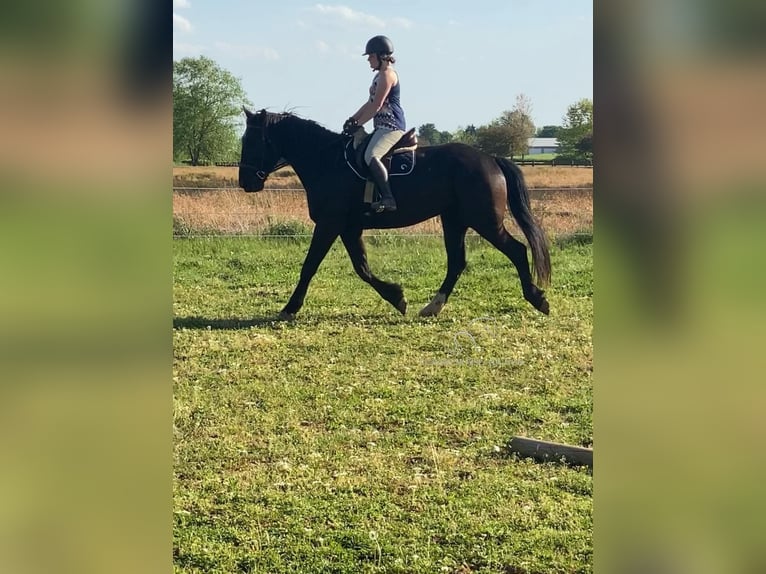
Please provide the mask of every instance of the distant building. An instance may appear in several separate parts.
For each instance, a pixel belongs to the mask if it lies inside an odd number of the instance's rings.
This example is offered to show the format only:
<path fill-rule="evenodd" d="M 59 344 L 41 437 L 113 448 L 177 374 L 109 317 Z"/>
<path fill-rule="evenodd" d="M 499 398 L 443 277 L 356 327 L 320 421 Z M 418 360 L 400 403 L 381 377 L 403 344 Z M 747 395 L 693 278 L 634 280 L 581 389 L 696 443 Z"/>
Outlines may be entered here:
<path fill-rule="evenodd" d="M 559 149 L 559 144 L 557 138 L 528 138 L 528 155 L 544 154 L 551 153 L 558 153 Z"/>

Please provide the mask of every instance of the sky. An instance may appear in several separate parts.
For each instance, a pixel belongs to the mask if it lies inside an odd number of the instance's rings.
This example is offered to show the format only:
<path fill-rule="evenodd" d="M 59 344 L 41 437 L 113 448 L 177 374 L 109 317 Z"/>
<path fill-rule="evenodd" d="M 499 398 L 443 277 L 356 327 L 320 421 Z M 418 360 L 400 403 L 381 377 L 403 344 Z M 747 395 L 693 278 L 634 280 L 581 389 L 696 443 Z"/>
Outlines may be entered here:
<path fill-rule="evenodd" d="M 173 0 L 173 60 L 205 55 L 239 79 L 254 109 L 294 112 L 335 131 L 365 102 L 373 74 L 363 54 L 367 39 L 379 34 L 388 36 L 394 44 L 402 98 L 408 128 L 433 123 L 438 130 L 453 132 L 468 125 L 483 126 L 514 107 L 517 95 L 523 94 L 530 99 L 535 126 L 561 125 L 568 106 L 584 98 L 593 99 L 593 0 L 444 0 L 432 1 L 408 0 L 317 2 L 306 0 Z"/>

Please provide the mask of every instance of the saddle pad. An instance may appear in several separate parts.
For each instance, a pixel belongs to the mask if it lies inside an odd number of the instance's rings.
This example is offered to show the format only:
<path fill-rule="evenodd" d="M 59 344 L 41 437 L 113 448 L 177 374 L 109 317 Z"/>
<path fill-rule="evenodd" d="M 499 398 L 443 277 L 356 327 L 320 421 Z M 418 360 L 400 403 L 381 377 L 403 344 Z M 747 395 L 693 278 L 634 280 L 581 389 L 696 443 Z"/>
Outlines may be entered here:
<path fill-rule="evenodd" d="M 388 167 L 389 176 L 395 176 L 408 175 L 413 171 L 415 163 L 415 154 L 414 150 L 407 150 L 409 151 L 397 152 L 391 156 L 391 161 L 389 169 Z"/>
<path fill-rule="evenodd" d="M 414 169 L 415 163 L 415 148 L 407 148 L 397 152 L 390 156 L 384 157 L 383 162 L 391 176 L 409 175 Z M 348 166 L 358 178 L 365 180 L 367 179 L 359 170 L 356 166 L 355 161 L 355 154 L 353 146 L 353 139 L 350 138 L 344 147 L 344 158 Z"/>

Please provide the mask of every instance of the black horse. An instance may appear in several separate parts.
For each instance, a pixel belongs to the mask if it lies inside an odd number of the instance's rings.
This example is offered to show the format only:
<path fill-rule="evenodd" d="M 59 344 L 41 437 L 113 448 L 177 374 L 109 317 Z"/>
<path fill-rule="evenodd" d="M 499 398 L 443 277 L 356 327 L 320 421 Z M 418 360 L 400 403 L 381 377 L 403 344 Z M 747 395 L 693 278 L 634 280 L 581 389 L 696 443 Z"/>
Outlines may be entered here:
<path fill-rule="evenodd" d="M 251 112 L 245 108 L 247 118 L 239 170 L 239 186 L 248 192 L 261 191 L 269 174 L 287 164 L 292 166 L 306 190 L 309 213 L 315 227 L 298 284 L 280 316 L 292 319 L 302 306 L 310 282 L 336 238 L 340 236 L 358 275 L 404 315 L 407 305 L 401 286 L 378 279 L 370 270 L 362 237 L 363 229 L 400 228 L 440 215 L 448 259 L 446 277 L 432 301 L 419 312 L 423 316 L 435 316 L 441 311 L 466 265 L 464 238 L 468 227 L 472 228 L 508 257 L 518 272 L 524 298 L 540 311 L 548 315 L 549 305 L 543 291 L 534 284 L 525 245 L 512 237 L 504 227 L 503 221 L 507 204 L 529 243 L 536 280 L 544 287 L 550 280 L 550 258 L 545 234 L 531 213 L 526 185 L 520 169 L 509 160 L 488 155 L 468 145 L 453 143 L 416 149 L 415 166 L 411 174 L 392 178 L 391 187 L 398 206 L 398 211 L 371 215 L 366 214 L 363 201 L 364 182 L 346 165 L 344 150 L 348 137 L 328 130 L 314 122 L 289 113 Z"/>

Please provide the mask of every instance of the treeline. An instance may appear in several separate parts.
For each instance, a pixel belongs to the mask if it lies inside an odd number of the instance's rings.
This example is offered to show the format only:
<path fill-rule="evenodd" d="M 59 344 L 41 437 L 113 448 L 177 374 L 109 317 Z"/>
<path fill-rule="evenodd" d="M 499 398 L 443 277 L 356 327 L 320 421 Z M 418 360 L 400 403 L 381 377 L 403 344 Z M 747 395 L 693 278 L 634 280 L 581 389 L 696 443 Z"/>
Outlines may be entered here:
<path fill-rule="evenodd" d="M 570 105 L 560 125 L 548 125 L 537 128 L 531 119 L 531 102 L 524 94 L 517 96 L 515 108 L 506 111 L 487 125 L 479 126 L 470 125 L 459 128 L 456 132 L 439 131 L 434 124 L 423 124 L 418 129 L 418 135 L 421 145 L 437 145 L 456 141 L 472 145 L 492 155 L 512 157 L 524 157 L 528 151 L 528 140 L 533 137 L 557 139 L 559 148 L 557 154 L 560 160 L 579 162 L 592 162 L 593 104 L 590 99 L 582 99 Z"/>
<path fill-rule="evenodd" d="M 202 56 L 198 58 L 185 58 L 173 63 L 173 161 L 199 165 L 217 163 L 235 163 L 239 160 L 240 146 L 239 134 L 243 127 L 242 105 L 250 105 L 240 81 L 209 58 Z M 527 154 L 529 137 L 550 137 L 559 139 L 559 158 L 577 161 L 592 161 L 593 104 L 591 100 L 584 99 L 570 105 L 560 125 L 536 127 L 532 120 L 532 103 L 526 95 L 520 94 L 516 98 L 514 107 L 486 125 L 461 127 L 454 132 L 440 131 L 430 122 L 417 128 L 420 145 L 437 145 L 454 141 L 466 143 L 495 156 L 522 157 Z"/>

